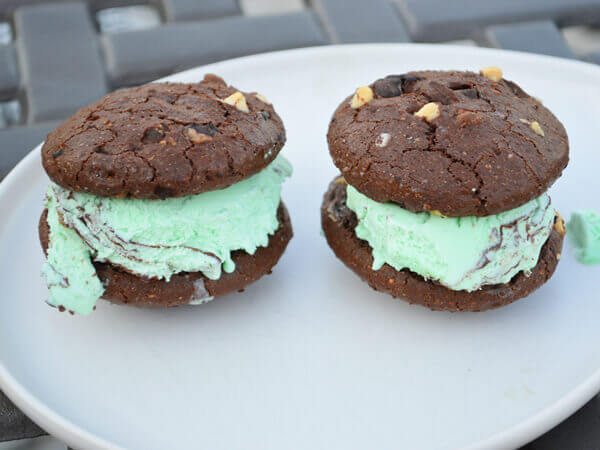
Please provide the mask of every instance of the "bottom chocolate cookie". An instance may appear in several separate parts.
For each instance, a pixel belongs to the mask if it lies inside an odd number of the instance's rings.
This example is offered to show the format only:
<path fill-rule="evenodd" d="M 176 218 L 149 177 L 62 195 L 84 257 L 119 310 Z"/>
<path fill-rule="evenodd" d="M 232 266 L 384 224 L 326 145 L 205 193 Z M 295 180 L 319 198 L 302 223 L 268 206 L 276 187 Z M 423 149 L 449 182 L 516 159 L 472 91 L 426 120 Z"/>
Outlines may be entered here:
<path fill-rule="evenodd" d="M 457 311 L 483 311 L 504 306 L 528 295 L 542 285 L 552 276 L 560 256 L 564 236 L 554 229 L 541 251 L 537 265 L 531 271 L 529 277 L 522 272 L 518 273 L 507 284 L 489 285 L 472 292 L 451 290 L 433 281 L 428 281 L 419 275 L 406 269 L 398 271 L 385 263 L 379 270 L 372 270 L 373 259 L 371 248 L 367 242 L 358 238 L 354 231 L 357 224 L 357 217 L 346 205 L 346 184 L 338 180 L 331 183 L 322 203 L 321 212 L 322 227 L 328 243 L 338 258 L 371 286 L 375 290 L 385 292 L 396 298 L 401 298 L 412 304 L 419 304 L 434 310 Z"/>
<path fill-rule="evenodd" d="M 169 282 L 162 280 L 144 278 L 124 271 L 107 263 L 94 262 L 97 273 L 105 289 L 102 298 L 111 302 L 139 307 L 169 307 L 182 305 L 203 303 L 213 297 L 217 297 L 235 291 L 243 290 L 247 286 L 270 272 L 280 258 L 293 235 L 290 218 L 285 205 L 281 203 L 278 210 L 279 227 L 274 234 L 270 236 L 268 247 L 259 247 L 253 255 L 240 250 L 233 252 L 232 257 L 236 267 L 233 273 L 223 273 L 218 280 L 210 280 L 201 273 L 181 273 L 172 276 Z M 39 227 L 39 236 L 42 247 L 46 253 L 49 240 L 49 228 L 46 220 L 47 214 L 46 209 L 40 218 Z"/>

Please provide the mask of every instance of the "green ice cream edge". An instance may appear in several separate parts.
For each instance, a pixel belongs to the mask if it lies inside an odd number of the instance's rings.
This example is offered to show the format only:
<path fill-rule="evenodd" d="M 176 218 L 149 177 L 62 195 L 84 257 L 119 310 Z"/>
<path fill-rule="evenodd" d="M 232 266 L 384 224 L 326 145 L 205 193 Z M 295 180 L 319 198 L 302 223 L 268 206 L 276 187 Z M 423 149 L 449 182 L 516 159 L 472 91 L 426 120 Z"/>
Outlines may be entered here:
<path fill-rule="evenodd" d="M 545 194 L 514 209 L 486 217 L 444 217 L 425 212 L 413 213 L 393 203 L 379 203 L 367 197 L 352 186 L 348 184 L 346 205 L 357 215 L 358 221 L 355 231 L 357 237 L 368 242 L 371 248 L 373 257 L 373 270 L 378 270 L 386 263 L 398 271 L 407 269 L 422 276 L 427 280 L 435 280 L 451 290 L 475 291 L 486 285 L 506 283 L 520 271 L 527 273 L 537 264 L 541 248 L 551 233 L 555 213 L 551 205 L 549 196 Z"/>
<path fill-rule="evenodd" d="M 209 279 L 219 279 L 222 271 L 231 272 L 236 269 L 230 253 L 239 249 L 253 255 L 257 248 L 268 246 L 269 238 L 278 228 L 277 210 L 280 203 L 281 185 L 292 173 L 291 164 L 281 155 L 262 171 L 225 189 L 207 192 L 192 196 L 162 200 L 147 200 L 98 197 L 90 194 L 72 192 L 51 183 L 48 189 L 46 203 L 50 231 L 47 261 L 42 270 L 49 289 L 48 303 L 83 315 L 90 314 L 104 290 L 91 261 L 107 262 L 124 268 L 137 275 L 169 281 L 172 275 L 181 272 L 201 272 Z"/>

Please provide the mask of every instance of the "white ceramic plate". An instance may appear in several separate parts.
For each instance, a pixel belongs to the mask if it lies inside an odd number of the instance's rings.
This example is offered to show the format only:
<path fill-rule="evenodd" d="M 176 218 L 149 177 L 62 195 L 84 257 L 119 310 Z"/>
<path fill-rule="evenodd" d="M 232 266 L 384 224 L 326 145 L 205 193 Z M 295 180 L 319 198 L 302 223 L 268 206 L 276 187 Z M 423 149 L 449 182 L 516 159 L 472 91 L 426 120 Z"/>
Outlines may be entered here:
<path fill-rule="evenodd" d="M 599 268 L 579 266 L 567 245 L 554 278 L 531 297 L 499 310 L 482 313 L 451 314 L 429 311 L 372 291 L 336 259 L 320 234 L 319 209 L 323 191 L 336 172 L 328 154 L 325 136 L 330 117 L 338 102 L 357 87 L 387 74 L 423 68 L 474 69 L 495 64 L 554 111 L 570 134 L 572 162 L 551 192 L 556 207 L 567 217 L 574 208 L 600 208 L 597 172 L 600 161 L 597 139 L 600 120 L 600 68 L 583 63 L 504 51 L 445 46 L 407 45 L 363 45 L 315 48 L 260 55 L 210 65 L 169 77 L 177 81 L 195 81 L 212 71 L 244 90 L 258 90 L 274 103 L 288 129 L 288 142 L 283 151 L 295 166 L 295 175 L 284 187 L 283 197 L 289 208 L 296 234 L 275 272 L 246 290 L 200 307 L 183 307 L 167 311 L 131 309 L 100 302 L 97 311 L 88 317 L 63 315 L 43 303 L 47 292 L 39 275 L 42 255 L 36 235 L 46 181 L 37 148 L 0 184 L 0 386 L 22 409 L 44 428 L 75 447 L 246 449 L 316 449 L 514 447 L 529 441 L 567 417 L 600 389 Z"/>

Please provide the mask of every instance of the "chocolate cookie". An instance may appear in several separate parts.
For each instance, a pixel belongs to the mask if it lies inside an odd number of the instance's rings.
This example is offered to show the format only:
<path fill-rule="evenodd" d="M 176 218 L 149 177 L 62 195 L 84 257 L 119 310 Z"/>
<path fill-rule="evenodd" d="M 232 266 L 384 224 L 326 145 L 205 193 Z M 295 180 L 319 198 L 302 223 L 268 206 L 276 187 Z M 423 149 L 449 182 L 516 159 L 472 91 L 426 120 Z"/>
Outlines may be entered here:
<path fill-rule="evenodd" d="M 502 79 L 498 69 L 490 68 L 483 71 L 486 76 L 470 72 L 423 71 L 389 76 L 360 89 L 342 102 L 333 115 L 328 134 L 329 149 L 335 163 L 349 183 L 371 199 L 380 202 L 392 201 L 413 212 L 436 210 L 447 216 L 487 216 L 517 207 L 541 195 L 561 174 L 568 162 L 569 148 L 565 129 L 555 116 L 537 100 L 526 93 L 513 82 Z"/>
<path fill-rule="evenodd" d="M 370 285 L 374 290 L 385 292 L 396 298 L 401 298 L 412 304 L 419 304 L 434 310 L 459 311 L 483 311 L 504 306 L 528 295 L 542 285 L 552 276 L 560 256 L 564 235 L 553 229 L 548 240 L 542 248 L 538 262 L 529 276 L 522 272 L 513 277 L 509 283 L 485 286 L 473 292 L 451 290 L 435 282 L 426 280 L 422 277 L 406 269 L 398 271 L 386 264 L 378 270 L 372 270 L 373 258 L 371 248 L 367 242 L 358 238 L 354 231 L 357 224 L 357 217 L 346 205 L 346 184 L 334 181 L 330 185 L 324 197 L 321 209 L 322 227 L 329 245 L 340 260 Z"/>
<path fill-rule="evenodd" d="M 49 135 L 42 149 L 42 162 L 50 178 L 58 184 L 71 190 L 90 193 L 100 196 L 158 199 L 191 195 L 226 187 L 257 173 L 264 168 L 277 156 L 285 141 L 285 131 L 281 119 L 262 95 L 254 93 L 241 93 L 215 75 L 207 75 L 201 82 L 193 84 L 165 83 L 154 83 L 111 93 L 98 102 L 81 109 Z"/>
<path fill-rule="evenodd" d="M 269 239 L 268 247 L 259 247 L 253 256 L 241 250 L 233 252 L 232 258 L 236 265 L 235 272 L 225 273 L 217 280 L 210 280 L 200 273 L 180 273 L 172 276 L 169 282 L 137 276 L 106 263 L 93 262 L 98 276 L 105 288 L 103 298 L 113 303 L 139 307 L 168 307 L 205 302 L 212 297 L 218 297 L 234 291 L 239 291 L 263 276 L 269 274 L 283 253 L 293 235 L 290 218 L 285 205 L 281 203 L 278 210 L 279 228 Z M 49 229 L 46 219 L 48 211 L 44 210 L 39 222 L 39 236 L 43 251 L 47 251 L 49 240 Z"/>

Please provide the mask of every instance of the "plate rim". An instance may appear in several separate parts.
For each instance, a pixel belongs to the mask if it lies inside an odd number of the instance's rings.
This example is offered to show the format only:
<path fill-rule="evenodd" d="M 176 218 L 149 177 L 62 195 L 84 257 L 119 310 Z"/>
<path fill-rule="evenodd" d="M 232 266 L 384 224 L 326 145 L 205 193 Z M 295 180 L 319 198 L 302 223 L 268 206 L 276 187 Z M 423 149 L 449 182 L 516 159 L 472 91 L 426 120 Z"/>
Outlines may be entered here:
<path fill-rule="evenodd" d="M 356 52 L 385 48 L 390 48 L 396 51 L 419 49 L 425 52 L 453 51 L 461 54 L 499 55 L 510 58 L 525 59 L 528 64 L 534 65 L 539 63 L 558 65 L 562 67 L 569 66 L 594 76 L 600 77 L 600 67 L 594 64 L 582 61 L 543 55 L 507 50 L 444 44 L 408 43 L 369 43 L 316 46 L 260 53 L 198 66 L 157 79 L 156 82 L 176 80 L 198 71 L 218 71 L 220 66 L 226 65 L 233 66 L 246 64 L 250 61 L 258 62 L 263 59 L 309 57 L 313 54 L 324 56 L 331 53 Z M 514 448 L 528 443 L 551 429 L 570 416 L 600 391 L 600 366 L 593 373 L 555 401 L 536 413 L 505 429 L 468 445 L 466 449 L 482 449 L 504 447 Z M 99 436 L 80 427 L 52 409 L 26 389 L 10 372 L 1 358 L 0 360 L 0 387 L 7 397 L 33 421 L 46 431 L 71 446 L 78 447 L 105 449 L 120 449 L 123 448 Z M 0 197 L 22 178 L 23 174 L 32 167 L 36 159 L 40 159 L 40 151 L 43 141 L 30 151 L 5 177 L 0 183 Z"/>

